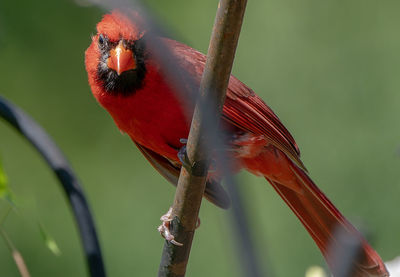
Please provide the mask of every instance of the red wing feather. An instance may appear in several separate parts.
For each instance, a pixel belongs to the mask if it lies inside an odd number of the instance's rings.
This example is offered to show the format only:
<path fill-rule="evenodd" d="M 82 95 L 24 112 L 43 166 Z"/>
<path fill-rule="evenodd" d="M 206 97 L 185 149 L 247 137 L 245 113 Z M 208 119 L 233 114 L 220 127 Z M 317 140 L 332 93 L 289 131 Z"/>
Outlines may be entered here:
<path fill-rule="evenodd" d="M 222 119 L 239 128 L 246 132 L 262 135 L 271 143 L 290 157 L 302 169 L 306 170 L 299 157 L 300 153 L 299 149 L 294 139 L 289 132 L 283 125 L 278 118 L 262 99 L 257 96 L 252 90 L 233 76 L 231 76 L 223 109 Z M 191 75 L 198 78 L 196 81 L 200 82 L 200 78 L 204 69 L 206 58 L 203 54 L 183 44 L 172 40 L 166 39 L 167 43 L 175 53 L 177 57 L 181 59 L 180 62 L 183 68 L 187 69 Z"/>

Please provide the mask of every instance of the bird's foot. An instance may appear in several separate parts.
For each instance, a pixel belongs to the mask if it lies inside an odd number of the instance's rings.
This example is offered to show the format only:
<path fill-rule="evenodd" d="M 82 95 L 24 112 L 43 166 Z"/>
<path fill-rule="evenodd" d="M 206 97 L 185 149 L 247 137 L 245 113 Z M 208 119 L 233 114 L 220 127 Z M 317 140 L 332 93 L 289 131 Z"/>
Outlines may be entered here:
<path fill-rule="evenodd" d="M 171 207 L 166 214 L 162 215 L 160 219 L 162 222 L 162 223 L 157 229 L 160 233 L 162 237 L 163 237 L 168 241 L 177 246 L 183 246 L 183 244 L 176 241 L 170 230 L 170 223 L 172 220 L 172 207 Z"/>
<path fill-rule="evenodd" d="M 187 149 L 186 147 L 187 139 L 180 139 L 180 141 L 183 145 L 184 144 L 179 150 L 177 155 L 179 159 L 182 164 L 183 167 L 190 173 L 192 173 L 192 166 L 187 155 Z"/>
<path fill-rule="evenodd" d="M 160 219 L 162 222 L 162 223 L 157 229 L 160 233 L 162 237 L 163 237 L 168 241 L 175 245 L 179 246 L 183 246 L 183 244 L 179 242 L 176 241 L 174 235 L 173 236 L 170 230 L 170 223 L 172 220 L 172 207 L 171 207 L 166 214 L 162 215 Z M 197 221 L 195 228 L 196 229 L 198 229 L 199 228 L 201 223 L 200 218 L 198 218 Z"/>
<path fill-rule="evenodd" d="M 193 165 L 191 163 L 188 157 L 187 153 L 187 149 L 186 144 L 188 140 L 186 139 L 180 139 L 180 141 L 183 145 L 179 150 L 177 154 L 178 158 L 180 161 L 183 167 L 192 175 L 196 175 L 194 171 Z M 211 173 L 216 172 L 216 164 L 214 160 L 211 160 L 209 164 L 208 172 Z"/>

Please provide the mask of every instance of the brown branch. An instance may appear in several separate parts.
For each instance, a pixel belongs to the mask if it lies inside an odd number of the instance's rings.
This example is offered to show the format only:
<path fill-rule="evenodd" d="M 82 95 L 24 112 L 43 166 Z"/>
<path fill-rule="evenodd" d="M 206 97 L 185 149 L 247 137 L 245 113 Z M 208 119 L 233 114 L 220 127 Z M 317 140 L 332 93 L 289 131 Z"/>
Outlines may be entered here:
<path fill-rule="evenodd" d="M 182 167 L 172 208 L 172 216 L 171 229 L 176 241 L 183 243 L 183 246 L 177 246 L 166 241 L 164 247 L 158 276 L 184 276 L 189 256 L 202 198 L 204 192 L 209 162 L 209 153 L 213 150 L 208 148 L 210 144 L 210 123 L 208 118 L 214 119 L 214 124 L 219 118 L 222 110 L 241 27 L 247 0 L 220 0 L 214 25 L 208 52 L 207 59 L 200 86 L 200 97 L 196 105 L 187 144 L 187 155 L 191 168 L 190 172 Z M 217 128 L 212 128 L 215 133 Z"/>

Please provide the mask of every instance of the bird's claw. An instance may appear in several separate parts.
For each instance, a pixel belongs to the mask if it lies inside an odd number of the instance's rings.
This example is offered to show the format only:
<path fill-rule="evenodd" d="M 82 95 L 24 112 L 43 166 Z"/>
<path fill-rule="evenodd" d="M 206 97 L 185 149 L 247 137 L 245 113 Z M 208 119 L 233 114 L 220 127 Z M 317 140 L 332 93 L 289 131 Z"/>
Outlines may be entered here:
<path fill-rule="evenodd" d="M 184 144 L 179 150 L 177 154 L 177 155 L 179 159 L 182 164 L 183 167 L 190 173 L 192 173 L 192 166 L 187 155 L 187 149 L 186 147 L 187 139 L 180 139 L 180 141 L 183 145 Z"/>
<path fill-rule="evenodd" d="M 157 229 L 160 233 L 162 237 L 163 237 L 168 241 L 173 244 L 177 246 L 183 246 L 183 244 L 176 241 L 170 230 L 170 223 L 172 220 L 172 207 L 171 207 L 166 214 L 162 215 L 160 219 L 162 222 L 162 223 Z"/>

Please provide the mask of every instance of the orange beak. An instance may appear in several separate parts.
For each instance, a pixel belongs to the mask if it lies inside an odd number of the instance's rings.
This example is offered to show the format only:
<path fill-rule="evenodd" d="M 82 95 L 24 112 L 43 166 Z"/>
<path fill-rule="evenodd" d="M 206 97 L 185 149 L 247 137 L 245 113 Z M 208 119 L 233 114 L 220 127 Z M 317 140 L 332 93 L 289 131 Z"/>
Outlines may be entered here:
<path fill-rule="evenodd" d="M 130 70 L 132 70 L 136 68 L 136 63 L 132 52 L 130 49 L 126 49 L 123 44 L 121 40 L 117 46 L 113 49 L 110 52 L 110 56 L 107 60 L 107 66 L 111 69 L 115 70 L 119 76 L 123 72 Z"/>

